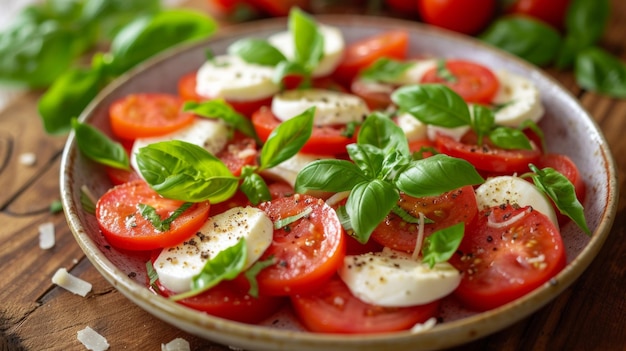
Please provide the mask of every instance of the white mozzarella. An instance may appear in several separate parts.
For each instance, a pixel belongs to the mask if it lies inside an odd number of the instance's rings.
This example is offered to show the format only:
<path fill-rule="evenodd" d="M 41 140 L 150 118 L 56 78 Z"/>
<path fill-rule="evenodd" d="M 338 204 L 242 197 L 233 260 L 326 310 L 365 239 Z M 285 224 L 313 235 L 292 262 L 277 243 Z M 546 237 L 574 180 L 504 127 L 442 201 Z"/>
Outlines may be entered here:
<path fill-rule="evenodd" d="M 470 130 L 470 126 L 464 126 L 453 128 L 448 128 L 431 125 L 427 125 L 427 135 L 430 140 L 435 140 L 437 134 L 443 134 L 448 136 L 457 141 L 458 141 Z"/>
<path fill-rule="evenodd" d="M 316 107 L 314 120 L 314 124 L 319 126 L 328 125 L 344 124 L 352 122 L 362 122 L 369 113 L 369 109 L 363 99 L 351 94 L 323 89 L 308 89 L 300 90 L 296 89 L 282 92 L 274 96 L 271 107 L 273 114 L 279 119 L 284 121 L 294 117 L 300 114 L 311 107 Z"/>
<path fill-rule="evenodd" d="M 252 207 L 236 207 L 223 213 L 211 217 L 197 232 L 194 236 L 179 245 L 163 249 L 153 265 L 161 284 L 167 288 L 177 293 L 188 291 L 193 277 L 200 273 L 207 261 L 213 258 L 221 252 L 235 245 L 242 238 L 246 240 L 247 255 L 245 268 L 249 267 L 260 258 L 263 253 L 272 242 L 273 232 L 273 223 L 262 210 Z"/>
<path fill-rule="evenodd" d="M 417 60 L 413 61 L 413 65 L 402 73 L 393 83 L 399 85 L 403 85 L 418 84 L 421 80 L 425 73 L 432 69 L 437 67 L 438 59 L 425 59 L 421 60 Z"/>
<path fill-rule="evenodd" d="M 248 63 L 236 55 L 220 55 L 204 63 L 198 71 L 197 74 L 196 92 L 200 95 L 209 98 L 221 98 L 232 101 L 250 101 L 268 98 L 280 90 L 280 86 L 272 80 L 276 71 L 273 67 L 256 64 Z"/>
<path fill-rule="evenodd" d="M 305 166 L 314 161 L 320 159 L 335 158 L 331 156 L 307 154 L 303 153 L 297 153 L 297 154 L 274 167 L 263 171 L 264 176 L 282 180 L 289 184 L 293 187 L 295 184 L 296 178 L 298 174 Z"/>
<path fill-rule="evenodd" d="M 447 262 L 436 264 L 432 269 L 426 264 L 412 259 L 410 255 L 386 249 L 381 252 L 358 255 L 349 255 L 345 257 L 343 266 L 339 269 L 339 275 L 354 295 L 364 302 L 381 306 L 394 307 L 402 307 L 425 304 L 441 298 L 449 294 L 459 285 L 461 278 L 460 272 Z"/>
<path fill-rule="evenodd" d="M 137 162 L 137 154 L 140 148 L 147 146 L 154 143 L 173 140 L 179 140 L 191 143 L 203 147 L 210 153 L 215 154 L 222 150 L 228 141 L 229 130 L 227 125 L 222 120 L 202 119 L 198 118 L 190 125 L 182 129 L 158 137 L 142 138 L 137 139 L 134 143 L 131 152 L 130 161 L 131 165 L 135 170 L 139 170 Z"/>
<path fill-rule="evenodd" d="M 516 204 L 521 207 L 530 206 L 534 209 L 547 216 L 554 224 L 558 228 L 558 221 L 553 206 L 544 193 L 539 190 L 534 184 L 521 178 L 512 176 L 499 176 L 488 179 L 476 189 L 476 197 L 479 209 L 487 208 L 497 206 L 508 203 L 512 204 Z"/>
<path fill-rule="evenodd" d="M 511 127 L 517 127 L 524 121 L 529 120 L 536 122 L 540 120 L 544 113 L 544 109 L 540 98 L 540 94 L 535 84 L 525 77 L 502 70 L 495 73 L 500 83 L 500 87 L 493 100 L 493 104 L 501 106 L 495 114 L 495 118 L 496 124 Z"/>
<path fill-rule="evenodd" d="M 403 113 L 397 116 L 396 121 L 397 125 L 403 130 L 409 142 L 418 140 L 422 140 L 427 138 L 427 125 L 423 123 L 416 118 L 412 115 L 408 113 Z"/>
<path fill-rule="evenodd" d="M 326 76 L 332 73 L 339 64 L 342 58 L 345 48 L 345 44 L 343 36 L 340 30 L 334 27 L 326 26 L 319 26 L 319 30 L 323 38 L 324 44 L 323 57 L 316 67 L 313 68 L 312 76 L 317 77 Z M 291 60 L 295 57 L 295 50 L 294 39 L 292 33 L 288 31 L 284 31 L 273 35 L 268 38 L 268 42 L 282 52 L 284 56 Z"/>

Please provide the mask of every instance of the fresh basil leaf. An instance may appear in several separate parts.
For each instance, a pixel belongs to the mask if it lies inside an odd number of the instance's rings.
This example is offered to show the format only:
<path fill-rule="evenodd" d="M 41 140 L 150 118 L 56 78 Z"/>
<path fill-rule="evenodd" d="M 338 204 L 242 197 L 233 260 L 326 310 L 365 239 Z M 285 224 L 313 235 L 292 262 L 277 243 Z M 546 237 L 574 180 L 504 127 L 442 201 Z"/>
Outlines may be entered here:
<path fill-rule="evenodd" d="M 561 213 L 572 219 L 587 235 L 591 235 L 591 232 L 587 225 L 584 215 L 584 209 L 582 205 L 577 199 L 574 185 L 564 175 L 553 169 L 548 167 L 540 170 L 532 164 L 528 166 L 535 173 L 531 176 L 535 185 L 551 198 Z"/>
<path fill-rule="evenodd" d="M 366 178 L 373 179 L 377 177 L 381 171 L 385 156 L 382 150 L 373 145 L 367 144 L 360 144 L 351 144 L 347 145 L 346 149 L 350 158 L 361 170 Z"/>
<path fill-rule="evenodd" d="M 208 290 L 225 280 L 232 280 L 244 270 L 247 258 L 246 240 L 242 238 L 234 245 L 220 252 L 214 257 L 207 261 L 201 272 L 192 278 L 191 289 L 190 291 L 171 296 L 170 299 L 175 301 L 194 296 Z"/>
<path fill-rule="evenodd" d="M 81 152 L 89 158 L 99 163 L 113 167 L 126 170 L 130 169 L 129 159 L 124 147 L 120 143 L 113 140 L 96 128 L 90 125 L 78 122 L 76 119 L 72 119 L 72 124 L 75 134 L 76 145 Z"/>
<path fill-rule="evenodd" d="M 392 212 L 402 219 L 404 221 L 408 223 L 418 224 L 421 222 L 426 223 L 424 224 L 430 223 L 434 223 L 434 221 L 429 219 L 425 217 L 420 218 L 414 216 L 406 210 L 398 205 L 397 205 L 392 208 Z"/>
<path fill-rule="evenodd" d="M 552 27 L 538 20 L 529 17 L 517 15 L 513 15 L 498 19 L 491 24 L 479 37 L 483 41 L 513 54 L 539 66 L 546 65 L 553 61 L 556 56 L 561 45 L 562 40 L 560 34 Z"/>
<path fill-rule="evenodd" d="M 457 80 L 456 76 L 446 67 L 446 61 L 442 59 L 438 59 L 437 62 L 436 73 L 437 77 L 449 83 L 455 83 Z"/>
<path fill-rule="evenodd" d="M 569 68 L 572 66 L 575 60 L 577 53 L 582 49 L 580 44 L 574 36 L 567 33 L 554 61 L 554 66 L 559 69 L 562 70 Z"/>
<path fill-rule="evenodd" d="M 82 186 L 81 188 L 80 197 L 80 202 L 83 210 L 88 213 L 93 215 L 95 214 L 96 204 L 97 200 L 86 186 Z"/>
<path fill-rule="evenodd" d="M 238 186 L 238 178 L 233 176 L 227 167 L 216 157 L 200 146 L 177 140 L 173 140 L 151 144 L 140 149 L 137 154 L 137 160 L 139 171 L 151 187 L 157 192 L 167 198 L 191 202 L 199 202 L 208 200 L 215 204 L 226 200 L 234 194 Z"/>
<path fill-rule="evenodd" d="M 85 3 L 80 16 L 80 23 L 95 23 L 98 27 L 101 34 L 106 38 L 110 40 L 126 25 L 138 16 L 146 14 L 154 14 L 162 9 L 160 0 L 135 0 L 131 1 L 125 0 L 90 0 L 81 2 Z"/>
<path fill-rule="evenodd" d="M 386 151 L 387 152 L 390 150 L 397 150 L 404 155 L 409 155 L 408 141 L 405 134 L 400 127 L 396 124 L 388 117 L 380 113 L 373 113 L 366 118 L 362 124 L 357 137 L 357 143 L 361 145 L 365 144 L 369 144 Z"/>
<path fill-rule="evenodd" d="M 532 146 L 527 136 L 521 130 L 513 128 L 500 126 L 495 128 L 489 132 L 489 138 L 494 144 L 500 148 L 505 149 L 516 149 L 531 150 Z"/>
<path fill-rule="evenodd" d="M 302 81 L 298 86 L 299 89 L 303 89 L 311 87 L 311 72 L 308 70 L 301 64 L 296 62 L 290 61 L 281 61 L 275 68 L 273 79 L 272 77 L 273 82 L 282 86 L 284 85 L 283 79 L 288 76 L 297 76 L 302 77 Z"/>
<path fill-rule="evenodd" d="M 470 163 L 464 160 L 452 157 L 442 154 L 438 154 L 424 159 L 412 162 L 398 177 L 395 184 L 399 190 L 411 196 L 416 197 L 436 196 L 448 191 L 454 190 L 467 185 L 474 185 L 481 184 L 484 180 Z"/>
<path fill-rule="evenodd" d="M 149 205 L 145 204 L 138 204 L 138 208 L 140 215 L 151 223 L 157 231 L 164 232 L 169 230 L 171 223 L 184 213 L 187 209 L 193 205 L 194 203 L 186 202 L 173 212 L 170 216 L 165 219 L 161 219 L 155 208 Z"/>
<path fill-rule="evenodd" d="M 626 65 L 619 59 L 600 48 L 592 47 L 582 51 L 577 55 L 575 65 L 575 74 L 577 82 L 582 88 L 594 91 L 611 96 L 621 98 L 626 97 Z"/>
<path fill-rule="evenodd" d="M 258 283 L 256 278 L 261 271 L 277 263 L 274 256 L 270 256 L 270 257 L 264 260 L 259 260 L 254 263 L 249 269 L 245 271 L 244 275 L 250 285 L 249 289 L 248 294 L 253 297 L 258 297 L 259 292 Z"/>
<path fill-rule="evenodd" d="M 399 194 L 392 184 L 378 179 L 362 182 L 356 185 L 352 190 L 346 202 L 346 211 L 350 217 L 351 225 L 354 231 L 355 237 L 360 243 L 366 243 L 369 239 L 373 230 L 377 227 L 396 204 L 399 199 Z"/>
<path fill-rule="evenodd" d="M 271 195 L 268 187 L 265 181 L 259 174 L 255 173 L 247 173 L 244 177 L 242 174 L 242 180 L 241 184 L 239 188 L 247 197 L 252 204 L 255 205 L 259 204 L 260 202 L 267 201 L 271 200 Z"/>
<path fill-rule="evenodd" d="M 312 208 L 311 207 L 307 207 L 302 211 L 291 216 L 277 219 L 274 223 L 274 229 L 277 230 L 286 227 L 295 222 L 303 218 L 307 218 L 312 212 Z"/>
<path fill-rule="evenodd" d="M 304 167 L 297 175 L 295 185 L 295 191 L 299 193 L 309 190 L 320 190 L 332 192 L 338 192 L 350 190 L 359 183 L 366 181 L 367 179 L 360 168 L 350 161 L 334 159 L 321 159 L 312 162 Z"/>
<path fill-rule="evenodd" d="M 431 269 L 438 263 L 445 262 L 451 258 L 457 250 L 463 238 L 464 234 L 465 222 L 461 222 L 452 226 L 439 230 L 425 238 L 423 248 L 422 246 L 423 262 L 428 263 Z"/>
<path fill-rule="evenodd" d="M 471 119 L 467 103 L 456 93 L 445 85 L 439 84 L 421 84 L 404 86 L 394 91 L 391 96 L 393 101 L 401 110 L 409 113 L 425 124 L 429 124 L 449 128 L 471 125 Z"/>
<path fill-rule="evenodd" d="M 320 32 L 316 23 L 311 17 L 296 7 L 290 10 L 288 22 L 289 30 L 292 33 L 294 41 L 294 57 L 296 62 L 299 63 L 310 72 L 317 66 L 324 54 L 324 37 Z"/>
<path fill-rule="evenodd" d="M 48 211 L 52 214 L 54 214 L 59 213 L 63 211 L 63 206 L 61 201 L 59 200 L 55 200 L 51 202 L 48 208 Z"/>
<path fill-rule="evenodd" d="M 596 43 L 602 36 L 606 28 L 610 14 L 610 0 L 572 0 L 567 10 L 565 20 L 565 29 L 568 34 L 573 37 L 578 44 L 580 48 L 586 48 Z"/>
<path fill-rule="evenodd" d="M 359 77 L 364 80 L 388 83 L 394 83 L 402 74 L 415 65 L 415 63 L 395 60 L 385 57 L 383 57 L 378 59 L 371 65 L 359 73 Z"/>
<path fill-rule="evenodd" d="M 346 207 L 342 205 L 341 205 L 337 207 L 336 212 L 339 220 L 342 226 L 346 232 L 348 232 L 352 233 L 353 229 L 351 223 L 350 216 L 347 214 Z"/>
<path fill-rule="evenodd" d="M 113 57 L 113 65 L 117 74 L 121 74 L 139 63 L 156 54 L 175 45 L 204 38 L 212 34 L 216 29 L 217 25 L 211 18 L 200 12 L 187 9 L 170 9 L 151 15 L 139 16 L 120 31 L 112 41 L 110 51 Z"/>
<path fill-rule="evenodd" d="M 230 45 L 227 50 L 229 54 L 238 56 L 248 63 L 257 64 L 267 66 L 275 66 L 283 61 L 287 61 L 287 59 L 282 53 L 282 52 L 270 44 L 267 40 L 255 38 L 245 38 L 237 41 Z"/>
<path fill-rule="evenodd" d="M 155 270 L 151 260 L 147 260 L 145 265 L 148 278 L 149 278 L 149 285 L 158 291 L 158 287 L 157 287 L 156 283 L 158 279 L 158 274 L 156 270 Z"/>
<path fill-rule="evenodd" d="M 525 129 L 527 128 L 531 130 L 540 140 L 541 145 L 538 145 L 544 153 L 548 153 L 548 148 L 546 143 L 544 134 L 542 130 L 534 121 L 530 120 L 526 120 L 520 124 L 520 129 L 524 130 Z"/>
<path fill-rule="evenodd" d="M 495 123 L 495 116 L 494 112 L 490 109 L 481 105 L 475 104 L 471 106 L 472 118 L 472 128 L 477 135 L 478 144 L 482 145 L 483 136 L 488 135 L 493 128 Z"/>
<path fill-rule="evenodd" d="M 301 114 L 283 122 L 272 131 L 261 150 L 260 159 L 260 170 L 271 168 L 292 157 L 301 149 L 311 136 L 315 111 L 315 107 L 310 107 Z"/>
<path fill-rule="evenodd" d="M 250 119 L 241 114 L 236 111 L 222 99 L 214 99 L 199 103 L 191 101 L 185 103 L 183 107 L 183 111 L 190 112 L 203 117 L 215 119 L 221 119 L 229 125 L 246 135 L 254 138 L 258 144 L 262 144 L 258 137 Z"/>
<path fill-rule="evenodd" d="M 379 175 L 379 179 L 387 180 L 393 183 L 396 179 L 410 164 L 412 157 L 401 153 L 399 150 L 393 150 L 386 155 L 384 159 L 382 164 L 382 168 Z"/>

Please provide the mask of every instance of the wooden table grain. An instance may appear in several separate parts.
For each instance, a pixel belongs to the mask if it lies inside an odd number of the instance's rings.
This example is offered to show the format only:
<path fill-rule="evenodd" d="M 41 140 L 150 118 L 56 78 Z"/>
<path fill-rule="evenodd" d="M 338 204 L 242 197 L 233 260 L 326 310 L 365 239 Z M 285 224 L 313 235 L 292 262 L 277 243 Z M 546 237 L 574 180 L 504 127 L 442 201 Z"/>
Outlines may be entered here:
<path fill-rule="evenodd" d="M 0 115 L 0 350 L 84 350 L 77 338 L 77 331 L 89 326 L 107 338 L 112 350 L 160 350 L 161 344 L 181 336 L 190 342 L 193 350 L 224 351 L 228 348 L 188 334 L 152 316 L 126 299 L 102 277 L 86 258 L 75 241 L 66 223 L 63 213 L 50 213 L 48 206 L 59 198 L 59 167 L 65 136 L 48 136 L 43 130 L 35 107 L 39 92 L 28 92 L 15 99 Z M 581 277 L 553 301 L 532 315 L 501 331 L 452 350 L 626 350 L 626 192 L 619 196 L 618 211 L 612 230 L 600 253 Z M 582 90 L 575 83 L 572 72 L 547 69 L 547 73 L 553 76 L 575 95 L 597 122 L 604 133 L 617 163 L 620 188 L 624 190 L 626 171 L 626 100 L 615 99 Z M 600 45 L 626 62 L 626 1 L 613 0 L 610 23 Z M 80 297 L 52 284 L 51 278 L 59 267 L 65 267 L 73 274 L 93 284 L 92 292 L 86 297 Z M 52 221 L 56 231 L 56 244 L 51 250 L 41 250 L 38 240 L 38 225 Z M 34 165 L 20 163 L 20 156 L 27 153 L 37 155 Z M 192 6 L 202 9 L 202 5 L 195 1 Z"/>

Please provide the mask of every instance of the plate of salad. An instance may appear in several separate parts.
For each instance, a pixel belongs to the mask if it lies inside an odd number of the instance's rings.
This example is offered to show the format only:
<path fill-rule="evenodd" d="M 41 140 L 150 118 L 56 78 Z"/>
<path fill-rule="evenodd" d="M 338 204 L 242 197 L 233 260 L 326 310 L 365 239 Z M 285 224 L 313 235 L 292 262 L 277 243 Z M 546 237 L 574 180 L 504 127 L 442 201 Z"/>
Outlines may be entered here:
<path fill-rule="evenodd" d="M 612 225 L 617 199 L 616 171 L 611 154 L 597 125 L 571 94 L 535 67 L 473 39 L 419 24 L 390 18 L 340 15 L 312 16 L 294 9 L 287 18 L 266 20 L 224 28 L 209 40 L 176 48 L 140 66 L 108 86 L 74 122 L 62 159 L 61 191 L 68 224 L 80 246 L 100 273 L 129 299 L 152 314 L 192 334 L 238 348 L 254 350 L 405 350 L 438 349 L 465 343 L 507 327 L 544 306 L 577 279 L 597 254 Z"/>

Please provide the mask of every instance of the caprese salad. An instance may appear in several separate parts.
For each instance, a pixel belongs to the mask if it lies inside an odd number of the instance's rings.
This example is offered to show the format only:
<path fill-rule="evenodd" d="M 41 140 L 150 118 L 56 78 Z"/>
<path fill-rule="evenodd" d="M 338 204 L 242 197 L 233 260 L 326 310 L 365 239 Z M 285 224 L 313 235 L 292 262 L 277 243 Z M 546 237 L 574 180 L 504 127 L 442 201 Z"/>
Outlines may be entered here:
<path fill-rule="evenodd" d="M 564 155 L 551 153 L 545 147 L 538 123 L 544 114 L 539 91 L 528 78 L 466 60 L 431 57 L 408 57 L 408 34 L 398 29 L 346 44 L 340 30 L 320 23 L 299 10 L 291 11 L 287 30 L 267 38 L 244 38 L 232 44 L 224 55 L 208 55 L 206 63 L 177 82 L 179 95 L 146 92 L 128 95 L 109 106 L 112 139 L 84 123 L 73 122 L 77 145 L 85 155 L 103 164 L 114 186 L 98 198 L 93 211 L 105 239 L 115 248 L 151 253 L 146 265 L 151 289 L 188 307 L 247 324 L 262 321 L 289 304 L 303 327 L 316 333 L 376 333 L 408 329 L 437 317 L 441 302 L 452 298 L 471 310 L 484 311 L 509 303 L 547 282 L 567 264 L 559 227 L 572 220 L 590 235 L 583 216 L 584 184 L 574 164 Z"/>

